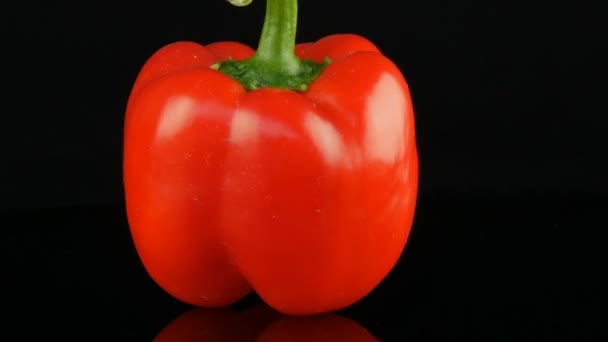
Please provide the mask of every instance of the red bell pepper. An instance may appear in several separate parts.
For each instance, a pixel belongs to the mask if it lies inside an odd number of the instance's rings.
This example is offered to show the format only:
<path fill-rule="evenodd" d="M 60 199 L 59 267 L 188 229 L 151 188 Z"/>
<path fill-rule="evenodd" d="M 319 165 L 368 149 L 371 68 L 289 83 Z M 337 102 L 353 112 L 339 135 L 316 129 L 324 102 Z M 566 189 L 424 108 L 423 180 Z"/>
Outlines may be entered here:
<path fill-rule="evenodd" d="M 406 244 L 414 216 L 418 182 L 418 161 L 412 104 L 407 84 L 398 67 L 369 40 L 354 34 L 334 34 L 312 43 L 296 44 L 297 0 L 267 0 L 266 17 L 257 51 L 237 42 L 219 42 L 204 46 L 191 42 L 177 42 L 164 47 L 151 56 L 137 76 L 126 108 L 123 165 L 127 215 L 136 250 L 148 274 L 164 290 L 181 301 L 200 307 L 228 306 L 254 290 L 270 306 L 285 314 L 303 315 L 331 311 L 350 306 L 371 292 L 394 267 Z"/>

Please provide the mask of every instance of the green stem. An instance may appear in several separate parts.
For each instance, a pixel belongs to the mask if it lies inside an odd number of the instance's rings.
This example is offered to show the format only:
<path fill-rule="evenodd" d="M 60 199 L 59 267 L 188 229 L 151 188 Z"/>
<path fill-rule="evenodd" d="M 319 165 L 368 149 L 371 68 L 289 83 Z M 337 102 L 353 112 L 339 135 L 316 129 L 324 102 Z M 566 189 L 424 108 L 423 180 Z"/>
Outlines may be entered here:
<path fill-rule="evenodd" d="M 218 64 L 213 68 L 237 80 L 248 90 L 253 90 L 265 87 L 283 88 L 301 91 L 306 90 L 311 82 L 317 77 L 329 62 L 328 58 L 322 63 L 301 59 L 295 55 L 295 46 L 297 27 L 298 4 L 297 0 L 267 0 L 266 15 L 258 47 L 254 56 L 247 60 L 241 61 L 227 60 Z M 246 1 L 228 0 L 234 4 L 246 4 Z"/>
<path fill-rule="evenodd" d="M 292 74 L 298 72 L 300 61 L 295 55 L 295 44 L 297 25 L 297 0 L 267 0 L 266 15 L 264 24 L 255 59 L 260 63 L 272 64 L 277 71 L 281 71 L 288 74 Z"/>

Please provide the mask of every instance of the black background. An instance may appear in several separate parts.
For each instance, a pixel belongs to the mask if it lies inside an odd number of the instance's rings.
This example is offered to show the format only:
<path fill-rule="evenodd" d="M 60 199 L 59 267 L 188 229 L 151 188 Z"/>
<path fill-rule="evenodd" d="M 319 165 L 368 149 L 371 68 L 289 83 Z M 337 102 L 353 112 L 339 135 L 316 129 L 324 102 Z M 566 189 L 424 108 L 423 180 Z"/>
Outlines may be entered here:
<path fill-rule="evenodd" d="M 344 312 L 385 341 L 412 336 L 490 334 L 599 334 L 595 324 L 605 322 L 598 296 L 605 270 L 597 230 L 606 227 L 607 184 L 605 109 L 599 105 L 604 79 L 599 76 L 599 54 L 606 44 L 600 29 L 600 11 L 575 3 L 479 1 L 475 2 L 336 2 L 301 0 L 298 41 L 310 41 L 335 32 L 353 32 L 367 37 L 401 68 L 411 88 L 416 114 L 416 127 L 421 164 L 420 199 L 413 232 L 400 263 L 383 284 L 367 298 Z M 77 327 L 92 334 L 148 340 L 187 307 L 167 297 L 146 277 L 131 244 L 124 211 L 121 174 L 122 127 L 127 96 L 140 67 L 159 47 L 181 39 L 204 43 L 232 39 L 256 46 L 264 12 L 264 1 L 258 0 L 246 8 L 236 8 L 221 0 L 206 1 L 138 2 L 23 2 L 4 11 L 3 83 L 5 87 L 0 145 L 2 158 L 0 202 L 6 234 L 3 240 L 8 284 L 16 322 L 36 322 L 51 330 L 27 329 L 31 332 L 72 334 Z"/>

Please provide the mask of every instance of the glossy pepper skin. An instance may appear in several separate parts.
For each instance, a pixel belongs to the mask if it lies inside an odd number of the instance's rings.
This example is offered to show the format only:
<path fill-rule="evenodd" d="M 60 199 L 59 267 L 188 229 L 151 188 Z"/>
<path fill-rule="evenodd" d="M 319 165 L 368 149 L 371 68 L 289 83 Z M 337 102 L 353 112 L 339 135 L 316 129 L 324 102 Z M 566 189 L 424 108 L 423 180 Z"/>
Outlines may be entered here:
<path fill-rule="evenodd" d="M 164 47 L 149 58 L 136 80 L 127 105 L 124 135 L 124 182 L 128 220 L 136 248 L 144 267 L 157 284 L 177 299 L 196 306 L 217 307 L 230 305 L 254 290 L 269 306 L 284 314 L 305 315 L 337 310 L 353 304 L 371 292 L 393 268 L 404 249 L 414 217 L 418 183 L 418 160 L 412 104 L 407 84 L 400 70 L 367 39 L 353 34 L 334 34 L 313 42 L 294 46 L 297 57 L 318 62 L 330 61 L 304 91 L 271 86 L 248 90 L 237 80 L 216 69 L 217 62 L 246 60 L 256 54 L 253 49 L 237 42 L 220 42 L 205 46 L 190 42 L 177 42 Z"/>

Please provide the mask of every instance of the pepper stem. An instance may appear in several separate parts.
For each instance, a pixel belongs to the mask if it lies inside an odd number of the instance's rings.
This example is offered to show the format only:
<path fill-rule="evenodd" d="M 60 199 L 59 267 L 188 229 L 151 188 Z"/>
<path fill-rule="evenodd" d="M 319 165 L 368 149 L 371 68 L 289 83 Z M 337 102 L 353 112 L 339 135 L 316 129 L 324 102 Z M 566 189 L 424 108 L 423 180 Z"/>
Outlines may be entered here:
<path fill-rule="evenodd" d="M 278 70 L 288 74 L 292 74 L 297 72 L 299 68 L 299 60 L 295 55 L 295 44 L 297 25 L 297 0 L 267 0 L 266 15 L 261 36 L 255 58 L 260 63 L 274 64 Z"/>
<path fill-rule="evenodd" d="M 213 66 L 213 68 L 237 80 L 248 90 L 253 90 L 264 87 L 284 88 L 301 91 L 306 90 L 308 86 L 321 72 L 329 62 L 329 58 L 322 63 L 301 59 L 295 55 L 295 45 L 297 28 L 298 0 L 267 0 L 266 13 L 261 35 L 256 53 L 249 60 L 237 61 L 228 60 Z M 243 6 L 251 2 L 251 0 L 229 0 L 233 5 Z"/>
<path fill-rule="evenodd" d="M 253 0 L 228 0 L 230 3 L 236 6 L 241 7 L 249 5 L 252 1 Z"/>

